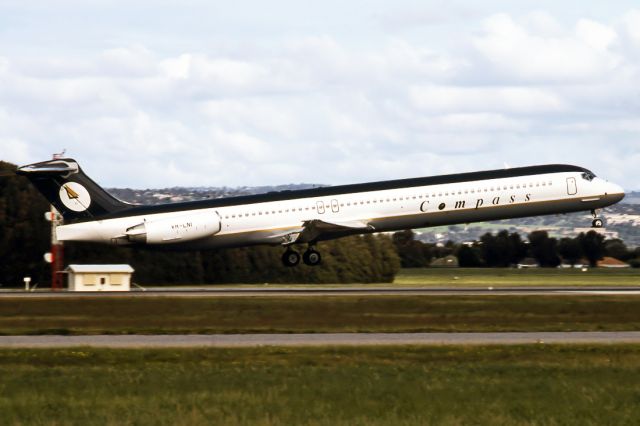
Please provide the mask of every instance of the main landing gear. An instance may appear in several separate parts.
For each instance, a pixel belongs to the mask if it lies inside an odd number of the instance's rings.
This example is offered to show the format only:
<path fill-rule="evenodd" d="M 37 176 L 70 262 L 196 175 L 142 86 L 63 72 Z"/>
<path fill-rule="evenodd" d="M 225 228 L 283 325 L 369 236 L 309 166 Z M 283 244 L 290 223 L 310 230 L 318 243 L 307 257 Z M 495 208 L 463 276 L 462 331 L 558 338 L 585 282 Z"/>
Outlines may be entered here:
<path fill-rule="evenodd" d="M 321 254 L 312 247 L 310 247 L 303 253 L 302 259 L 305 264 L 309 266 L 315 266 L 321 263 Z M 299 253 L 291 248 L 287 248 L 282 257 L 282 261 L 285 266 L 290 267 L 294 267 L 298 265 L 301 257 Z"/>
<path fill-rule="evenodd" d="M 592 222 L 592 228 L 602 228 L 604 224 L 602 219 L 598 217 L 598 213 L 596 210 L 592 210 L 591 212 L 594 218 Z"/>

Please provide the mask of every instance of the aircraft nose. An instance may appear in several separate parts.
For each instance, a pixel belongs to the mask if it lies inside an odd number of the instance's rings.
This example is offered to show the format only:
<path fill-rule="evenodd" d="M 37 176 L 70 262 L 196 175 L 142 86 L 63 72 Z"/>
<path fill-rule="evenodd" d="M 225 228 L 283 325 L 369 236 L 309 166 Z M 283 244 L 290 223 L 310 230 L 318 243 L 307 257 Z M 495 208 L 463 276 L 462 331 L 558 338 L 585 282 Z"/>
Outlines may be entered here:
<path fill-rule="evenodd" d="M 613 183 L 607 182 L 606 192 L 607 198 L 611 200 L 614 204 L 624 199 L 625 195 L 624 189 L 619 185 Z"/>

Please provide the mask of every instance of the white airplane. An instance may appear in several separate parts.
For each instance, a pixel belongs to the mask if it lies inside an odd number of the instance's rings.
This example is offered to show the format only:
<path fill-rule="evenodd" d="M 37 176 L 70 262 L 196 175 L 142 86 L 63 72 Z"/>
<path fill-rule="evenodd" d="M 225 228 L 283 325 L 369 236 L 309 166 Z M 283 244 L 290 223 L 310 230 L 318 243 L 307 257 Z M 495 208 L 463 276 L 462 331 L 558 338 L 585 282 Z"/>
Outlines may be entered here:
<path fill-rule="evenodd" d="M 623 200 L 625 195 L 622 187 L 596 177 L 590 170 L 570 165 L 549 165 L 328 187 L 160 205 L 133 205 L 117 200 L 84 174 L 74 159 L 57 159 L 19 167 L 17 173 L 26 176 L 61 214 L 67 224 L 57 227 L 57 238 L 62 241 L 90 241 L 116 245 L 163 246 L 178 249 L 207 249 L 263 244 L 284 246 L 282 261 L 286 266 L 296 266 L 302 256 L 291 247 L 298 244 L 309 245 L 302 258 L 306 265 L 320 264 L 321 256 L 314 248 L 317 242 L 349 235 L 533 216 L 585 211 L 591 211 L 595 229 L 603 226 L 598 210 Z"/>

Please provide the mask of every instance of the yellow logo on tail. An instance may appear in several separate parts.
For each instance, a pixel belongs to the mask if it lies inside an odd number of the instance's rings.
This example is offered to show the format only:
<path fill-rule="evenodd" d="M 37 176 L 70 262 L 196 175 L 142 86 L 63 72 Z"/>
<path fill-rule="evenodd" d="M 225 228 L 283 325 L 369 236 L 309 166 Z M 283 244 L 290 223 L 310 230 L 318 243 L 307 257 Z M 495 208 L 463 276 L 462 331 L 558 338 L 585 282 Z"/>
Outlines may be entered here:
<path fill-rule="evenodd" d="M 75 182 L 68 182 L 59 187 L 59 199 L 66 208 L 76 212 L 82 212 L 89 209 L 91 202 L 91 198 L 89 193 L 85 187 L 79 183 Z"/>
<path fill-rule="evenodd" d="M 62 186 L 65 190 L 69 199 L 78 199 L 79 197 L 78 193 L 76 192 L 71 188 L 67 185 Z"/>

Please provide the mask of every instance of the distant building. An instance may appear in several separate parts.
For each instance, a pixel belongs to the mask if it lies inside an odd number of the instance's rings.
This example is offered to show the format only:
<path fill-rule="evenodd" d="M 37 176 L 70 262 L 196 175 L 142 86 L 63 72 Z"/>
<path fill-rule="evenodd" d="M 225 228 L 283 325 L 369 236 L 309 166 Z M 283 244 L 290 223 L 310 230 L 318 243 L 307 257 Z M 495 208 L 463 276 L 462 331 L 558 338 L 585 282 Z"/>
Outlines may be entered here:
<path fill-rule="evenodd" d="M 79 265 L 71 264 L 65 270 L 68 274 L 68 287 L 69 291 L 130 291 L 131 276 L 134 270 L 130 265 L 123 264 L 105 265 Z"/>
<path fill-rule="evenodd" d="M 450 255 L 445 257 L 436 259 L 431 262 L 430 266 L 433 267 L 458 267 L 459 265 L 458 259 L 455 255 Z"/>
<path fill-rule="evenodd" d="M 619 260 L 612 257 L 605 257 L 596 263 L 598 267 L 607 268 L 628 268 L 631 266 L 627 263 Z"/>

